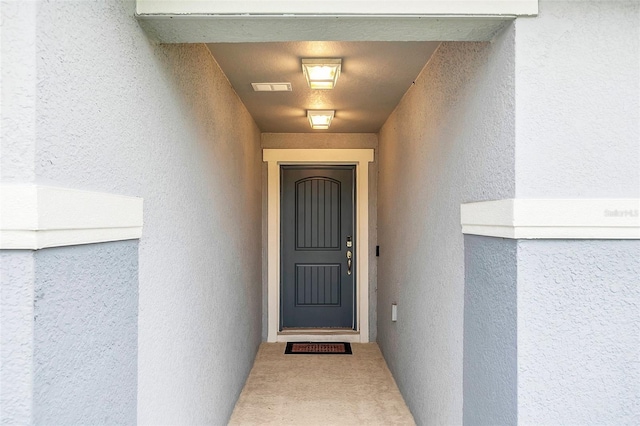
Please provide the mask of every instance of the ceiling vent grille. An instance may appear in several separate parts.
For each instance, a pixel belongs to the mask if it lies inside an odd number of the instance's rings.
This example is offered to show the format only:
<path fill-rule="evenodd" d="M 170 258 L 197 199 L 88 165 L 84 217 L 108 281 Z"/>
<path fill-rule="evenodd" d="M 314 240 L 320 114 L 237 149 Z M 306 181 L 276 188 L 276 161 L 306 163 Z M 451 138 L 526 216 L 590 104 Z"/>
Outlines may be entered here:
<path fill-rule="evenodd" d="M 292 91 L 291 83 L 285 82 L 280 82 L 276 83 L 251 83 L 252 86 L 255 92 L 277 92 Z"/>

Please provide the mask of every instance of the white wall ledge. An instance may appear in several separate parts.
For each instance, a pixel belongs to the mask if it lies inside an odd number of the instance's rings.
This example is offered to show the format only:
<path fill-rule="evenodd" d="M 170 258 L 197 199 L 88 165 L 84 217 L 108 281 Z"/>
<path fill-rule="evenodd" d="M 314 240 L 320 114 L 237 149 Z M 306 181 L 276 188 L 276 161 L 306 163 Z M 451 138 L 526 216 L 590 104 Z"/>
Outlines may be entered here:
<path fill-rule="evenodd" d="M 105 193 L 30 184 L 25 185 L 13 184 L 2 184 L 0 188 L 0 249 L 21 249 L 34 250 L 52 247 L 134 239 L 141 238 L 143 222 L 143 200 L 139 198 Z"/>
<path fill-rule="evenodd" d="M 468 234 L 516 239 L 640 239 L 640 199 L 507 199 L 501 200 L 461 204 L 461 217 L 462 233 Z"/>

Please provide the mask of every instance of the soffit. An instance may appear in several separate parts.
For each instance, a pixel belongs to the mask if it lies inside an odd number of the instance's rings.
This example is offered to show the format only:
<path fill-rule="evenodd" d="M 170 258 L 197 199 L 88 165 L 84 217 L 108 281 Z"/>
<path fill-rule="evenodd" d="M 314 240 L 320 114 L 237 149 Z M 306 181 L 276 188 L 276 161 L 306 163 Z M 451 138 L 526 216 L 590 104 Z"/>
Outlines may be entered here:
<path fill-rule="evenodd" d="M 332 109 L 337 111 L 330 130 L 317 132 L 352 133 L 374 133 L 379 130 L 423 68 L 439 44 L 438 42 L 375 42 L 299 41 L 295 42 L 252 43 L 213 43 L 207 45 L 236 92 L 253 117 L 261 131 L 277 133 L 298 133 L 311 132 L 306 116 L 306 109 Z M 334 90 L 310 90 L 301 69 L 301 58 L 342 58 L 342 73 Z M 292 92 L 254 92 L 251 82 L 291 82 Z"/>
<path fill-rule="evenodd" d="M 501 1 L 399 0 L 332 0 L 320 3 L 310 0 L 252 0 L 240 2 L 233 0 L 186 1 L 182 0 L 137 0 L 137 19 L 152 38 L 164 43 L 206 43 L 233 86 L 263 132 L 310 132 L 305 115 L 307 109 L 336 109 L 336 117 L 329 132 L 377 132 L 426 63 L 440 41 L 489 41 L 517 16 L 532 16 L 538 13 L 538 0 Z M 344 60 L 343 73 L 336 89 L 329 92 L 312 92 L 306 87 L 300 67 L 301 57 L 340 57 Z M 250 82 L 273 82 L 284 81 L 293 83 L 293 93 L 252 93 Z"/>

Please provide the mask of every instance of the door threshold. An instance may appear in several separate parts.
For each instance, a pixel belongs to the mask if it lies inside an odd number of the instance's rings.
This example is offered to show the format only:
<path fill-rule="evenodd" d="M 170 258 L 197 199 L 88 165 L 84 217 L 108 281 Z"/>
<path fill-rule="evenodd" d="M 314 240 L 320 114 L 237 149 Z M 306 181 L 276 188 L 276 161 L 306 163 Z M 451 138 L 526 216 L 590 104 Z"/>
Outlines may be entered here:
<path fill-rule="evenodd" d="M 360 332 L 352 329 L 286 329 L 277 333 L 277 342 L 313 341 L 322 342 L 332 342 L 339 341 L 353 343 L 357 343 L 361 342 Z"/>
<path fill-rule="evenodd" d="M 359 334 L 359 331 L 348 328 L 287 328 L 278 332 L 279 335 L 294 334 Z"/>

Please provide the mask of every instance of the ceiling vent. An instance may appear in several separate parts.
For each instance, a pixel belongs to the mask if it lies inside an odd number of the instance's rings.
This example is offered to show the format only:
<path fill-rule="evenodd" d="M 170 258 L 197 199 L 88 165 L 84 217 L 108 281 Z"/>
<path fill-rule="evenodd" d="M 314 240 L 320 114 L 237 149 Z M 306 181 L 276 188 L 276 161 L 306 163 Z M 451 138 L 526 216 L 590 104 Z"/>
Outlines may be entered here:
<path fill-rule="evenodd" d="M 291 83 L 285 82 L 280 82 L 276 83 L 251 83 L 252 86 L 255 92 L 279 92 L 292 91 Z"/>

